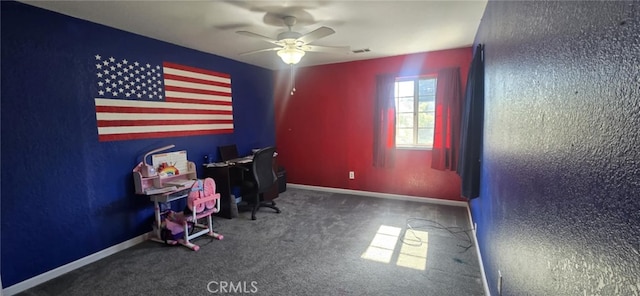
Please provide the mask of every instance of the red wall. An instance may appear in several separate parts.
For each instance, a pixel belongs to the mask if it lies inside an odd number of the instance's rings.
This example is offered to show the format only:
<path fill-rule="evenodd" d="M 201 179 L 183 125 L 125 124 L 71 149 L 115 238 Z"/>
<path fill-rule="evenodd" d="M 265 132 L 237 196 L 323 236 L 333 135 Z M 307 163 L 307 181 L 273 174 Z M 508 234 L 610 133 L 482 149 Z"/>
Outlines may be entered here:
<path fill-rule="evenodd" d="M 276 72 L 275 100 L 276 134 L 279 164 L 285 167 L 289 183 L 436 198 L 455 200 L 460 200 L 460 179 L 454 172 L 430 170 L 431 150 L 397 150 L 394 168 L 376 168 L 372 167 L 373 143 L 373 115 L 376 84 L 376 75 L 384 73 L 397 73 L 401 77 L 433 72 L 446 67 L 460 67 L 462 83 L 464 87 L 472 54 L 471 47 L 449 50 L 302 68 L 296 70 L 295 78 L 296 92 L 290 96 L 290 70 Z M 355 171 L 355 180 L 348 179 L 348 171 Z"/>

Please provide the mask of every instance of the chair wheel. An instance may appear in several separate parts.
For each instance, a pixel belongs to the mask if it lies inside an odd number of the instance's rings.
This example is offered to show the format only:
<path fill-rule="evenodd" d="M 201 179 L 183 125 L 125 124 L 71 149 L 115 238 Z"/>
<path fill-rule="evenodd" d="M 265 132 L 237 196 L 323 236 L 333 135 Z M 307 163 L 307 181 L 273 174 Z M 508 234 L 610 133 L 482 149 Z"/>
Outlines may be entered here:
<path fill-rule="evenodd" d="M 253 215 L 251 219 L 253 220 L 256 220 L 256 217 L 254 216 Z"/>
<path fill-rule="evenodd" d="M 276 213 L 278 213 L 278 214 L 282 212 L 278 209 L 277 211 L 276 209 Z"/>

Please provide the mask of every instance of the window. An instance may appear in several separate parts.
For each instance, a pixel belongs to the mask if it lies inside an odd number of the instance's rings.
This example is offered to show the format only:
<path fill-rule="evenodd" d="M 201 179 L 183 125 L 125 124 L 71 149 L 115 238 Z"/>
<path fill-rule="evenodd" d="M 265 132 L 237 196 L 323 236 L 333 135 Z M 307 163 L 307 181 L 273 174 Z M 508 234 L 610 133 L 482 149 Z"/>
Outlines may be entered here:
<path fill-rule="evenodd" d="M 394 93 L 396 110 L 396 148 L 414 148 L 431 149 L 433 145 L 435 113 L 436 76 L 426 76 L 428 77 L 396 78 Z"/>

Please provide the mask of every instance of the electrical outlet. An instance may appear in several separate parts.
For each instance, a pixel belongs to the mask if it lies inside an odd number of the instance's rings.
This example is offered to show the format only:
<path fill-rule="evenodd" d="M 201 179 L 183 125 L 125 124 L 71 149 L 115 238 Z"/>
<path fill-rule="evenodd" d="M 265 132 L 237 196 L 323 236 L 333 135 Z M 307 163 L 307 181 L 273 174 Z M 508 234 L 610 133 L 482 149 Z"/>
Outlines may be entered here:
<path fill-rule="evenodd" d="M 498 296 L 501 296 L 502 294 L 502 286 L 503 282 L 502 275 L 500 270 L 498 270 L 498 282 L 497 284 Z"/>
<path fill-rule="evenodd" d="M 355 179 L 355 175 L 354 171 L 349 171 L 349 179 Z"/>

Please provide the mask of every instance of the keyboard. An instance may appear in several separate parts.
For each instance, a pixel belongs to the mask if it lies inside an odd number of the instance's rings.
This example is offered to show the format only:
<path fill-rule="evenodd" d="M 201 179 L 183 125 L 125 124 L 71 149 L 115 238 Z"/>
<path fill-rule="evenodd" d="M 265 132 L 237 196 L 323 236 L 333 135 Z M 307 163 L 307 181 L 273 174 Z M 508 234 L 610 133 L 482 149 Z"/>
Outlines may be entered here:
<path fill-rule="evenodd" d="M 226 162 L 230 163 L 247 163 L 252 161 L 253 159 L 253 155 L 251 155 L 247 156 L 238 158 L 231 159 Z"/>

